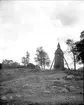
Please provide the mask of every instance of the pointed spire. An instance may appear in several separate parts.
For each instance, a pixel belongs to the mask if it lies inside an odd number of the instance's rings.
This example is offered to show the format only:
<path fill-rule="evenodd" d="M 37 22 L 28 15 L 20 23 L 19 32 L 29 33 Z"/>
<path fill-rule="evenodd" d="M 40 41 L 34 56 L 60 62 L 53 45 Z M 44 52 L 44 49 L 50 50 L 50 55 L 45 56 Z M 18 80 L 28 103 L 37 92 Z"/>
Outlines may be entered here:
<path fill-rule="evenodd" d="M 59 38 L 57 38 L 58 43 L 57 48 L 57 49 L 60 48 Z"/>
<path fill-rule="evenodd" d="M 60 44 L 58 41 L 57 50 L 56 49 L 55 54 L 59 54 L 57 53 L 62 54 L 63 54 L 63 50 L 62 52 Z"/>
<path fill-rule="evenodd" d="M 60 48 L 60 45 L 58 41 L 57 49 L 58 48 Z"/>

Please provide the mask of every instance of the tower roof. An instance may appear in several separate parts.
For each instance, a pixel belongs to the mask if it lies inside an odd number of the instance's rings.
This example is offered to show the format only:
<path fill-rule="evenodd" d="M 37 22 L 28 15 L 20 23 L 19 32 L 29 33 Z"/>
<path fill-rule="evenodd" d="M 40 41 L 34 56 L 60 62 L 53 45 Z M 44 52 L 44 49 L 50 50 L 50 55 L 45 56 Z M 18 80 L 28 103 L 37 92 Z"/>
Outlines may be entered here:
<path fill-rule="evenodd" d="M 58 41 L 57 50 L 55 51 L 55 55 L 56 53 L 63 54 L 63 50 L 62 52 L 59 42 Z"/>

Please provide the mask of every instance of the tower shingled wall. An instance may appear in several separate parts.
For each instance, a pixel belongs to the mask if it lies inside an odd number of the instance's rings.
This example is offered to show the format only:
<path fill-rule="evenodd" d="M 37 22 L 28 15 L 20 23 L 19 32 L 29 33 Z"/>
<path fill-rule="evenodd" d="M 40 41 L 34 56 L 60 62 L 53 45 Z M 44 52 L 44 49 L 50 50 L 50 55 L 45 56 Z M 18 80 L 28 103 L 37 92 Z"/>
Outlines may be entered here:
<path fill-rule="evenodd" d="M 57 49 L 55 52 L 55 56 L 54 69 L 64 69 L 64 64 L 63 51 L 62 51 L 59 43 L 58 42 Z"/>

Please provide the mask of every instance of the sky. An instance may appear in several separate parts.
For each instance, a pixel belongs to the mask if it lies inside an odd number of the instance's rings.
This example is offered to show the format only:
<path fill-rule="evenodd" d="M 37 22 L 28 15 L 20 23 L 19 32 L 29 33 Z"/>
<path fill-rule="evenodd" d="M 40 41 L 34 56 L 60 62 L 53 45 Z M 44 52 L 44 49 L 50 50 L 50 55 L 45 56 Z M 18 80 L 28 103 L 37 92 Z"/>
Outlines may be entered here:
<path fill-rule="evenodd" d="M 26 55 L 27 50 L 30 54 L 30 62 L 35 63 L 34 60 L 35 55 L 36 53 L 36 49 L 39 47 L 43 46 L 43 48 L 48 54 L 51 61 L 52 63 L 54 56 L 55 51 L 57 48 L 57 43 L 60 42 L 61 48 L 64 51 L 68 50 L 67 49 L 66 40 L 69 38 L 73 39 L 75 41 L 79 40 L 81 31 L 83 31 L 84 29 L 84 2 L 83 0 L 79 1 L 77 0 L 69 1 L 71 0 L 66 1 L 60 0 L 51 1 L 45 0 L 47 1 L 41 0 L 43 1 L 36 0 L 38 1 L 33 0 L 29 1 L 30 0 L 0 0 L 0 61 L 1 63 L 3 59 L 7 59 L 19 62 L 20 64 L 21 62 L 21 58 Z M 65 53 L 65 57 L 68 63 L 72 66 L 72 62 L 70 58 L 71 57 L 66 54 Z"/>

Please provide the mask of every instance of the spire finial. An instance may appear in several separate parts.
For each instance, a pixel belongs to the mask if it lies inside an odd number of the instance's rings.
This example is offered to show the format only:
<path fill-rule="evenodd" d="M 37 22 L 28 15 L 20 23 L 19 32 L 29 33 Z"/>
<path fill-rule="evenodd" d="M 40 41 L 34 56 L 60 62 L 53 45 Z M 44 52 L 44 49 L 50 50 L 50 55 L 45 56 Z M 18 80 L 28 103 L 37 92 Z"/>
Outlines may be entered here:
<path fill-rule="evenodd" d="M 59 39 L 58 37 L 57 39 L 58 43 L 57 48 L 60 48 Z"/>
<path fill-rule="evenodd" d="M 57 38 L 57 42 L 59 43 L 59 38 Z"/>

